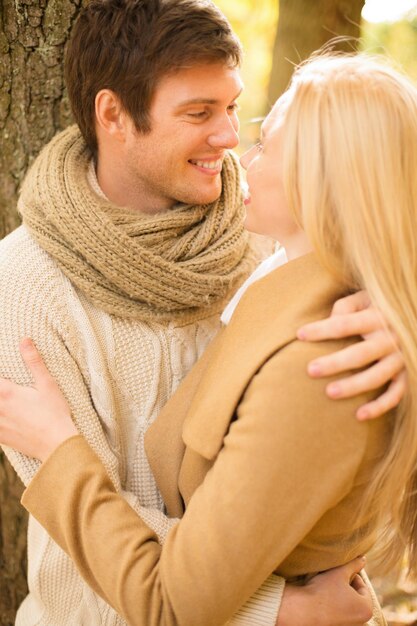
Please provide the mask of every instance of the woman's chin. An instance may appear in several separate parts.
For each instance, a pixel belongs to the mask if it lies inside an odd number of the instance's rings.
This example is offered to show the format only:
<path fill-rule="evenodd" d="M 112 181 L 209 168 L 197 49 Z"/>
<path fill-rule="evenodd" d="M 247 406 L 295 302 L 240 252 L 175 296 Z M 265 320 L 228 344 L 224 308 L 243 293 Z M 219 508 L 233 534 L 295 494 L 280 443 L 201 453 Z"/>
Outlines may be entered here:
<path fill-rule="evenodd" d="M 250 213 L 249 216 L 247 211 L 246 214 L 244 221 L 244 227 L 247 231 L 257 233 L 256 223 L 251 218 Z"/>
<path fill-rule="evenodd" d="M 246 230 L 250 233 L 256 234 L 257 235 L 261 235 L 270 238 L 275 239 L 275 237 L 267 232 L 263 229 L 258 226 L 260 225 L 248 224 L 245 222 L 244 226 Z"/>
<path fill-rule="evenodd" d="M 260 235 L 275 239 L 275 236 L 269 232 L 267 228 L 261 223 L 259 223 L 259 220 L 254 219 L 249 210 L 246 214 L 244 221 L 244 228 L 249 232 Z"/>

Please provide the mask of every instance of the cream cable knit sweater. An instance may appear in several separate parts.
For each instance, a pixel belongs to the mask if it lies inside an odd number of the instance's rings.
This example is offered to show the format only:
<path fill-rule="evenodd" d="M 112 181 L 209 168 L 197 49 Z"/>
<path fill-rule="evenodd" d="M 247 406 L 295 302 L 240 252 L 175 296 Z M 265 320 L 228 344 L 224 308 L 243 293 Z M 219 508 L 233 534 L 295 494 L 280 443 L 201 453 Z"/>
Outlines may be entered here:
<path fill-rule="evenodd" d="M 2 315 L 0 338 L 0 375 L 25 384 L 31 382 L 18 353 L 18 342 L 24 336 L 32 337 L 40 349 L 51 372 L 55 376 L 70 402 L 74 417 L 80 430 L 103 461 L 112 479 L 132 506 L 155 531 L 162 542 L 175 521 L 163 515 L 163 504 L 147 462 L 143 444 L 144 433 L 184 376 L 201 354 L 219 326 L 218 317 L 211 318 L 180 328 L 172 324 L 164 325 L 129 321 L 108 315 L 97 309 L 72 286 L 53 261 L 33 240 L 23 226 L 0 242 L 0 308 Z M 28 538 L 29 570 L 28 574 L 30 593 L 18 611 L 17 626 L 119 626 L 125 622 L 82 581 L 69 559 L 31 517 Z M 272 576 L 231 621 L 235 625 L 274 625 L 283 588 L 283 580 Z M 26 485 L 37 470 L 37 462 L 7 449 L 6 454 Z"/>

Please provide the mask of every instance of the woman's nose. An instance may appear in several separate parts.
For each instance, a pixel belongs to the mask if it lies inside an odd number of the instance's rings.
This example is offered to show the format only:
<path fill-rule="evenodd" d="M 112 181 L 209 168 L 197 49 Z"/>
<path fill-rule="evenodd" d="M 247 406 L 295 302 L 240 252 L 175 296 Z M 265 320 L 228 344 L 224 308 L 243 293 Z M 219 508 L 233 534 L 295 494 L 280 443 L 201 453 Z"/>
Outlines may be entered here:
<path fill-rule="evenodd" d="M 246 170 L 248 167 L 253 158 L 255 145 L 253 146 L 247 150 L 240 158 L 240 163 L 242 167 Z"/>

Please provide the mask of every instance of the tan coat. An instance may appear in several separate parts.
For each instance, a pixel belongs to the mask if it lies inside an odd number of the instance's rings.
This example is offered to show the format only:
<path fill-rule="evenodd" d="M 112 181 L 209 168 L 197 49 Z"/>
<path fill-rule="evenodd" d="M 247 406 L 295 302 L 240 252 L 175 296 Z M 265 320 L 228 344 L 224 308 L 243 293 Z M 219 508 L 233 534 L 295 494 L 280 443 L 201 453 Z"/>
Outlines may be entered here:
<path fill-rule="evenodd" d="M 184 502 L 187 509 L 181 522 L 171 530 L 162 549 L 153 534 L 114 492 L 99 463 L 80 437 L 69 439 L 44 464 L 23 497 L 24 504 L 74 560 L 89 584 L 134 625 L 202 626 L 223 624 L 273 570 L 288 578 L 308 575 L 340 564 L 367 551 L 374 541 L 375 526 L 368 510 L 361 522 L 357 516 L 371 472 L 388 445 L 390 426 L 389 417 L 360 424 L 353 415 L 365 397 L 335 402 L 325 397 L 324 382 L 311 380 L 306 373 L 308 360 L 341 347 L 342 341 L 308 345 L 295 339 L 296 329 L 302 324 L 327 315 L 334 301 L 342 292 L 317 264 L 312 254 L 285 265 L 252 286 L 244 296 L 228 327 L 218 336 L 147 434 L 148 456 L 170 515 L 182 515 Z"/>

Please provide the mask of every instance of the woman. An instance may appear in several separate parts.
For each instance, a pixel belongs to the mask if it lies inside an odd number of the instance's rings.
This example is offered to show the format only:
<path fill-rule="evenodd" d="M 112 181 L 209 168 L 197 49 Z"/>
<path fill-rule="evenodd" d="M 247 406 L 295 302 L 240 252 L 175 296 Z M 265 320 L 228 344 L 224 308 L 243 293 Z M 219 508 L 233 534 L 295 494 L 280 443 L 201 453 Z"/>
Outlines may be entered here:
<path fill-rule="evenodd" d="M 87 582 L 132 624 L 223 624 L 272 571 L 292 581 L 304 582 L 316 573 L 340 565 L 370 549 L 380 529 L 394 529 L 380 540 L 387 564 L 398 561 L 406 545 L 410 547 L 412 572 L 416 569 L 414 481 L 417 456 L 416 398 L 417 298 L 415 283 L 417 182 L 412 168 L 417 156 L 417 90 L 407 80 L 389 68 L 360 56 L 320 56 L 298 69 L 286 94 L 278 101 L 263 125 L 263 140 L 242 158 L 251 191 L 247 203 L 249 229 L 277 238 L 285 248 L 289 262 L 256 282 L 244 293 L 228 323 L 147 434 L 147 452 L 170 515 L 183 517 L 160 547 L 154 534 L 116 493 L 101 464 L 74 427 L 65 400 L 42 369 L 35 390 L 12 390 L 13 412 L 6 397 L 1 408 L 24 424 L 19 403 L 31 402 L 36 422 L 21 449 L 45 461 L 27 490 L 22 502 L 75 561 Z M 363 403 L 364 397 L 332 403 L 324 394 L 323 385 L 306 377 L 306 364 L 334 350 L 335 343 L 306 344 L 296 339 L 297 328 L 327 314 L 336 298 L 359 288 L 365 288 L 401 340 L 411 387 L 394 423 L 391 416 L 363 424 L 347 417 Z"/>

